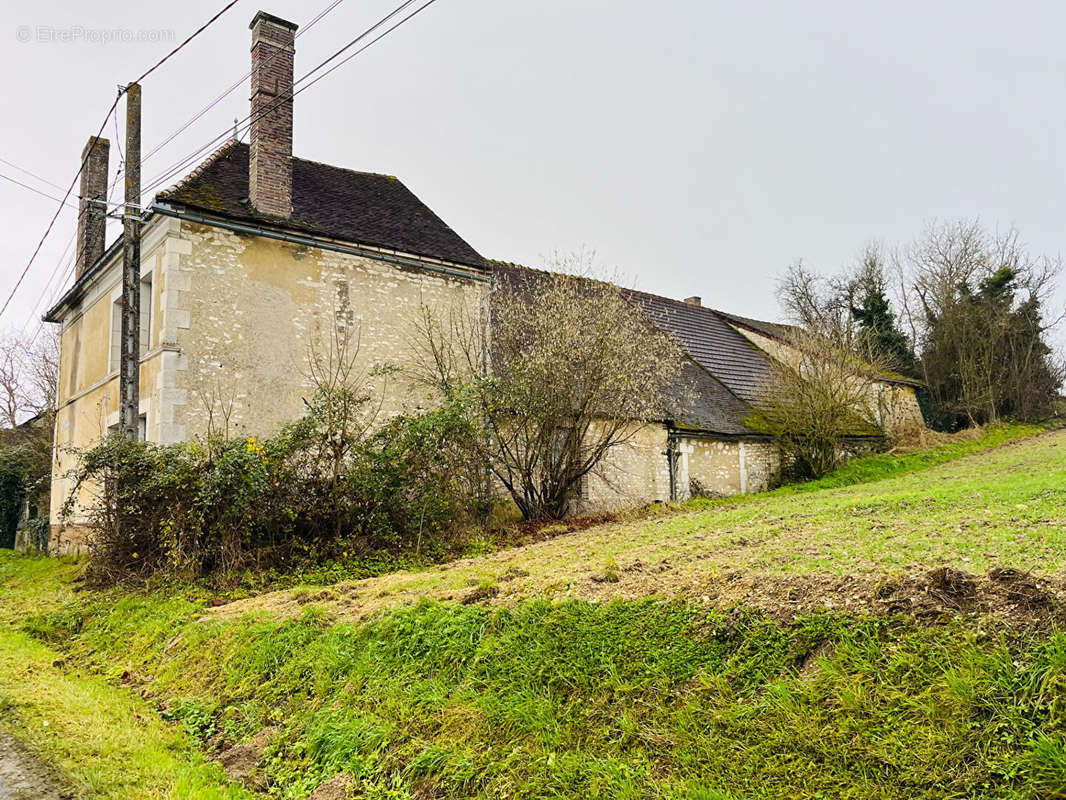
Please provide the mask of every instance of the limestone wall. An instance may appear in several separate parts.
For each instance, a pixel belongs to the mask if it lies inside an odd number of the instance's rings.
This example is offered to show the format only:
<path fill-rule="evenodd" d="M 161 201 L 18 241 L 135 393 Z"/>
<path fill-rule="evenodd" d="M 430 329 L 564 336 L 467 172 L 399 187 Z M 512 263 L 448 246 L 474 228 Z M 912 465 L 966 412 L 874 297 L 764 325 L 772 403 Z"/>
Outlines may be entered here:
<path fill-rule="evenodd" d="M 668 443 L 666 428 L 660 424 L 639 425 L 626 442 L 608 451 L 606 457 L 583 481 L 580 498 L 574 505 L 574 514 L 581 515 L 607 512 L 656 501 L 667 502 L 670 498 L 670 482 L 669 465 L 666 454 Z"/>
<path fill-rule="evenodd" d="M 767 489 L 772 476 L 777 471 L 778 459 L 776 450 L 770 442 L 739 440 L 721 440 L 698 438 L 690 438 L 682 441 L 690 450 L 687 455 L 687 471 L 689 480 L 697 482 L 701 488 L 711 496 L 728 496 L 740 493 L 758 492 Z"/>
<path fill-rule="evenodd" d="M 163 440 L 179 440 L 206 433 L 210 424 L 218 428 L 224 407 L 229 411 L 230 435 L 265 435 L 303 414 L 314 391 L 309 369 L 311 353 L 326 353 L 337 327 L 353 330 L 359 346 L 358 369 L 381 401 L 381 416 L 428 408 L 433 398 L 411 380 L 410 369 L 419 353 L 413 332 L 424 304 L 441 316 L 458 309 L 477 319 L 485 285 L 470 278 L 452 277 L 331 250 L 306 247 L 182 221 L 180 238 L 185 248 L 165 299 L 181 316 L 173 332 L 181 357 L 176 373 L 173 427 Z M 395 368 L 390 375 L 373 375 L 382 368 Z"/>
<path fill-rule="evenodd" d="M 66 552 L 81 549 L 83 534 L 75 527 L 65 532 L 61 527 L 60 512 L 72 489 L 71 471 L 78 465 L 74 451 L 89 448 L 118 423 L 118 367 L 112 348 L 116 324 L 115 303 L 121 296 L 121 253 L 117 255 L 90 281 L 76 307 L 63 321 L 60 334 L 60 352 L 50 508 L 52 525 L 51 548 Z M 140 366 L 140 413 L 146 418 L 148 439 L 157 441 L 165 396 L 166 366 L 172 354 L 162 335 L 164 321 L 160 299 L 167 264 L 175 259 L 168 251 L 170 228 L 165 223 L 146 226 L 142 243 L 142 283 L 152 291 L 142 295 L 142 314 L 148 324 Z M 75 507 L 74 519 L 81 516 L 79 509 L 92 499 L 94 487 L 84 486 Z"/>
<path fill-rule="evenodd" d="M 151 283 L 151 294 L 142 294 L 142 310 L 149 322 L 141 365 L 140 404 L 147 440 L 167 444 L 222 430 L 227 416 L 229 435 L 268 435 L 285 422 L 302 417 L 313 391 L 308 369 L 310 349 L 328 350 L 333 333 L 345 325 L 359 341 L 358 369 L 373 387 L 381 416 L 428 407 L 432 399 L 412 382 L 410 370 L 417 348 L 412 331 L 424 304 L 443 317 L 455 310 L 478 318 L 485 285 L 469 277 L 455 277 L 320 248 L 311 248 L 158 216 L 144 228 L 142 250 L 142 281 Z M 76 525 L 63 532 L 58 515 L 73 486 L 68 474 L 77 464 L 71 449 L 88 449 L 118 422 L 118 368 L 114 354 L 114 302 L 121 297 L 121 254 L 92 279 L 76 309 L 66 316 L 61 333 L 60 376 L 51 502 L 54 544 L 66 550 L 79 548 L 83 531 Z M 93 487 L 85 486 L 73 517 L 75 522 L 84 517 L 81 509 L 92 500 Z M 375 369 L 388 366 L 398 369 L 390 375 L 371 375 Z"/>

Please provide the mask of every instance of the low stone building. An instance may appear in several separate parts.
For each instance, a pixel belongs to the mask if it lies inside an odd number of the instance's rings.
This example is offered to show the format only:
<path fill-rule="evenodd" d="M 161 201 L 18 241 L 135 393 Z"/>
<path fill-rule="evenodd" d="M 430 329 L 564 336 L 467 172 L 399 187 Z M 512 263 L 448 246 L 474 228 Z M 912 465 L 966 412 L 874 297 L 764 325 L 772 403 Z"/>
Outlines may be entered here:
<path fill-rule="evenodd" d="M 673 400 L 674 417 L 647 423 L 628 443 L 613 450 L 586 480 L 576 509 L 581 513 L 599 512 L 638 502 L 664 502 L 688 499 L 693 493 L 709 496 L 722 496 L 766 490 L 779 469 L 779 454 L 770 437 L 751 426 L 749 416 L 770 382 L 774 360 L 796 362 L 801 356 L 789 342 L 790 326 L 755 320 L 706 307 L 698 296 L 677 300 L 629 289 L 622 292 L 654 326 L 677 341 L 686 358 L 678 393 Z M 924 423 L 915 393 L 918 383 L 896 376 L 856 377 L 868 385 L 871 415 L 888 431 Z M 511 282 L 537 272 L 512 265 L 495 265 L 496 273 L 512 272 Z M 877 437 L 856 437 L 855 447 L 872 447 Z"/>
<path fill-rule="evenodd" d="M 348 170 L 292 156 L 294 24 L 259 11 L 252 23 L 252 121 L 249 144 L 230 140 L 173 187 L 158 194 L 144 210 L 141 247 L 140 434 L 145 440 L 167 444 L 225 429 L 232 434 L 265 435 L 303 414 L 310 385 L 307 369 L 308 349 L 338 326 L 359 326 L 360 358 L 369 373 L 376 364 L 403 364 L 413 357 L 411 329 L 423 306 L 477 313 L 487 301 L 493 267 L 393 176 Z M 773 354 L 757 324 L 705 308 L 693 299 L 681 302 L 632 291 L 629 296 L 655 324 L 676 338 L 690 358 L 687 367 L 698 397 L 673 420 L 646 424 L 629 448 L 620 449 L 584 487 L 578 510 L 687 497 L 693 485 L 720 495 L 764 489 L 775 467 L 772 447 L 743 423 Z M 87 448 L 117 427 L 122 240 L 104 246 L 109 142 L 92 137 L 84 150 L 75 282 L 44 318 L 61 326 L 61 350 L 51 504 L 53 550 L 68 551 L 80 548 L 79 511 L 91 497 L 78 498 L 72 525 L 57 516 L 71 490 L 72 449 Z M 401 380 L 380 387 L 386 414 L 423 408 L 433 400 Z"/>

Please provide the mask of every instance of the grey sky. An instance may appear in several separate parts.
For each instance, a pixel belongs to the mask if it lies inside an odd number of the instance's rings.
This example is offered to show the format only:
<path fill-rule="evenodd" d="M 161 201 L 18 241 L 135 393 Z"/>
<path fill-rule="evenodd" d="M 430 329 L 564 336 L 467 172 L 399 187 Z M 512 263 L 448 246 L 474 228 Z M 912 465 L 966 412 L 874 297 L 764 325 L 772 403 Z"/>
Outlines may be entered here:
<path fill-rule="evenodd" d="M 1016 226 L 1035 252 L 1057 255 L 1063 248 L 1065 103 L 1066 9 L 1060 3 L 815 0 L 797 2 L 442 0 L 296 99 L 295 153 L 305 158 L 396 175 L 485 256 L 537 265 L 549 252 L 586 246 L 639 288 L 676 297 L 699 293 L 707 304 L 754 316 L 777 317 L 774 278 L 797 257 L 826 272 L 838 269 L 872 238 L 891 244 L 913 238 L 928 220 L 979 217 L 989 225 Z M 9 6 L 0 35 L 7 111 L 0 156 L 65 186 L 116 91 L 172 47 L 172 43 L 18 42 L 17 27 L 172 29 L 177 42 L 224 5 L 223 0 L 143 4 L 47 1 Z M 145 152 L 249 69 L 249 21 L 259 7 L 303 24 L 329 2 L 244 0 L 143 84 Z M 56 204 L 0 181 L 4 297 L 31 253 Z M 398 0 L 347 0 L 297 42 L 296 75 L 300 75 L 397 4 Z M 248 89 L 243 86 L 143 167 L 147 179 L 248 113 Z M 28 320 L 74 226 L 74 213 L 65 213 L 0 327 Z M 55 192 L 0 163 L 2 173 Z"/>

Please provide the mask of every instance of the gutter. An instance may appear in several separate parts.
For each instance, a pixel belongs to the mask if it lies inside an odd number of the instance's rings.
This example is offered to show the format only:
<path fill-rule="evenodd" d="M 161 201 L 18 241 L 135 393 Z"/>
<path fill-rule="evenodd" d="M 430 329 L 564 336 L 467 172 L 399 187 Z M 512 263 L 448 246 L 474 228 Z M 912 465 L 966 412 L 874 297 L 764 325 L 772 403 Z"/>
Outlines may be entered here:
<path fill-rule="evenodd" d="M 61 310 L 78 298 L 93 276 L 120 251 L 123 243 L 123 237 L 119 236 L 105 251 L 99 259 L 89 267 L 64 295 L 57 301 L 55 305 L 42 316 L 41 321 L 51 323 L 58 323 L 62 320 L 57 316 Z M 151 215 L 142 216 L 142 222 L 147 222 Z"/>
<path fill-rule="evenodd" d="M 151 205 L 141 217 L 141 223 L 147 223 L 156 214 L 227 230 L 244 235 L 255 235 L 309 247 L 313 247 L 382 261 L 400 266 L 482 283 L 490 283 L 490 275 L 479 275 L 472 266 L 469 271 L 428 263 L 417 259 L 393 255 L 370 249 L 345 245 L 331 241 L 287 232 L 259 225 L 246 224 L 193 212 L 157 201 Z M 104 253 L 59 300 L 56 304 L 43 315 L 42 321 L 54 323 L 59 322 L 58 313 L 78 298 L 92 277 L 121 249 L 123 240 L 120 235 Z"/>

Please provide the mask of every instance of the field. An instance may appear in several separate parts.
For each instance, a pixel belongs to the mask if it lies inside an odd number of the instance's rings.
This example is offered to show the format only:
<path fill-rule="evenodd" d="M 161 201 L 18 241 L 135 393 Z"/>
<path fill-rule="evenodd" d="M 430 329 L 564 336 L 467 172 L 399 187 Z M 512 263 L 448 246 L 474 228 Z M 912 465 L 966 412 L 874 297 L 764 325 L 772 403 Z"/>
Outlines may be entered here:
<path fill-rule="evenodd" d="M 880 456 L 855 463 L 819 483 L 741 499 L 694 502 L 441 567 L 328 586 L 308 586 L 226 602 L 212 591 L 190 586 L 101 594 L 78 587 L 79 564 L 0 555 L 0 720 L 57 768 L 62 779 L 85 797 L 304 797 L 330 777 L 348 775 L 350 796 L 385 799 L 586 797 L 739 800 L 750 798 L 1066 798 L 1066 433 L 1010 428 L 922 453 Z M 205 759 L 232 754 L 254 739 L 260 744 L 242 788 Z"/>
<path fill-rule="evenodd" d="M 943 451 L 894 458 L 879 456 L 848 467 L 817 485 L 790 486 L 772 493 L 722 501 L 695 501 L 687 511 L 599 526 L 581 533 L 419 572 L 402 572 L 316 591 L 308 588 L 260 596 L 226 606 L 222 613 L 257 611 L 294 615 L 308 602 L 352 620 L 425 598 L 442 601 L 510 603 L 523 598 L 576 599 L 600 602 L 616 598 L 676 597 L 728 607 L 740 602 L 774 611 L 872 605 L 871 592 L 883 588 L 887 581 L 945 566 L 983 574 L 996 567 L 1066 575 L 1066 432 L 1019 439 L 986 453 L 985 449 L 1020 431 L 1001 430 L 980 441 L 947 446 Z M 983 452 L 935 463 L 971 449 Z"/>

